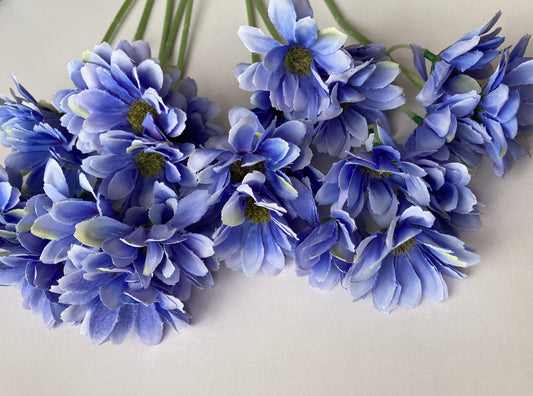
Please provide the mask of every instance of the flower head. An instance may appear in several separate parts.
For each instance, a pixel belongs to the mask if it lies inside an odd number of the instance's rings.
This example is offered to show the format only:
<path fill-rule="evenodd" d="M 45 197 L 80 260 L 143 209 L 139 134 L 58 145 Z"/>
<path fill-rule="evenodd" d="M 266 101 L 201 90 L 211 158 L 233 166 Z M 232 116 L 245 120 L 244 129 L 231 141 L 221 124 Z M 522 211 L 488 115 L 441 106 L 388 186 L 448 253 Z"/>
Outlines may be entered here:
<path fill-rule="evenodd" d="M 447 298 L 448 292 L 443 275 L 459 278 L 466 276 L 455 267 L 465 267 L 475 264 L 479 261 L 479 257 L 473 253 L 456 237 L 440 233 L 432 229 L 434 218 L 432 214 L 416 206 L 410 206 L 394 219 L 386 233 L 377 232 L 366 238 L 359 244 L 355 261 L 344 278 L 343 285 L 348 289 L 355 300 L 363 298 L 371 292 L 375 306 L 378 310 L 389 312 L 399 304 L 405 308 L 413 308 L 419 305 L 423 294 L 435 301 L 441 301 Z"/>
<path fill-rule="evenodd" d="M 268 37 L 259 29 L 247 26 L 240 28 L 238 32 L 240 38 L 250 51 L 265 55 L 264 61 L 248 65 L 240 65 L 236 70 L 241 89 L 250 91 L 265 90 L 270 92 L 270 100 L 273 107 L 286 113 L 293 119 L 307 119 L 316 120 L 319 116 L 330 104 L 329 90 L 325 82 L 329 75 L 342 73 L 348 69 L 351 64 L 351 57 L 341 48 L 347 37 L 334 28 L 318 31 L 317 24 L 310 14 L 310 8 L 298 6 L 298 13 L 291 0 L 271 0 L 269 4 L 268 12 L 271 20 L 286 41 L 280 42 Z"/>

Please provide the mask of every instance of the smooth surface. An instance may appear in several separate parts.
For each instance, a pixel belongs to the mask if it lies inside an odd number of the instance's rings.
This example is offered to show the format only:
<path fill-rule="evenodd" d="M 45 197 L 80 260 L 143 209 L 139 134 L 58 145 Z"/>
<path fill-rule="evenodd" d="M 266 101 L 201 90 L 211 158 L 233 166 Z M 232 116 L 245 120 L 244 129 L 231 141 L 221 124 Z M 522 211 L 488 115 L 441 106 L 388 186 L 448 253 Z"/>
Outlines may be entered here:
<path fill-rule="evenodd" d="M 487 163 L 478 172 L 471 186 L 485 205 L 481 231 L 462 236 L 482 256 L 482 263 L 468 270 L 469 277 L 461 281 L 449 280 L 450 298 L 440 305 L 425 299 L 419 308 L 408 311 L 399 309 L 389 314 L 377 313 L 369 299 L 354 304 L 342 288 L 323 293 L 309 287 L 305 278 L 297 278 L 291 266 L 275 279 L 260 275 L 253 278 L 221 268 L 214 289 L 195 292 L 187 307 L 196 320 L 181 335 L 169 330 L 160 346 L 146 347 L 132 334 L 120 347 L 109 344 L 96 346 L 79 334 L 79 328 L 64 325 L 48 332 L 39 317 L 21 308 L 20 294 L 15 288 L 0 288 L 0 395 L 76 395 L 140 394 L 224 395 L 267 394 L 317 395 L 352 394 L 377 395 L 531 395 L 533 391 L 533 161 L 524 157 L 503 180 L 493 176 Z M 50 99 L 56 90 L 71 87 L 65 65 L 101 39 L 121 0 L 3 0 L 0 4 L 0 93 L 9 94 L 11 71 L 37 98 Z M 390 45 L 415 41 L 437 52 L 492 17 L 499 8 L 503 11 L 501 26 L 510 46 L 528 31 L 533 34 L 533 4 L 530 0 L 480 1 L 375 0 L 371 1 L 338 0 L 348 19 L 374 40 Z M 201 95 L 220 102 L 224 112 L 235 105 L 248 105 L 249 93 L 239 90 L 231 72 L 236 62 L 249 62 L 250 56 L 235 34 L 239 26 L 246 23 L 244 0 L 196 0 L 188 72 L 198 83 Z M 165 1 L 157 0 L 146 38 L 157 52 Z M 144 3 L 139 0 L 119 36 L 131 39 Z M 321 1 L 311 0 L 320 28 L 336 25 Z M 397 137 L 406 133 L 413 125 L 402 115 L 397 115 Z M 404 52 L 397 57 L 408 64 L 411 56 Z M 223 114 L 219 119 L 223 127 L 228 124 Z"/>

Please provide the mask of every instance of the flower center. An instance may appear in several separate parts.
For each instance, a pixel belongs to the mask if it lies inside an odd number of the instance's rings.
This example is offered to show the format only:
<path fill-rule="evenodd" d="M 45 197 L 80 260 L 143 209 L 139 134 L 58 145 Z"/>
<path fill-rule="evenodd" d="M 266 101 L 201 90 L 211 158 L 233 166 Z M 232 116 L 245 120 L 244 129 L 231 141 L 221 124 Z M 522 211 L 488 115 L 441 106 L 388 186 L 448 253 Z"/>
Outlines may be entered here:
<path fill-rule="evenodd" d="M 154 118 L 158 116 L 155 108 L 148 103 L 142 100 L 138 100 L 133 102 L 127 114 L 127 119 L 131 126 L 134 131 L 141 133 L 144 129 L 142 124 L 147 114 L 151 114 Z"/>
<path fill-rule="evenodd" d="M 374 178 L 381 179 L 389 177 L 392 174 L 389 172 L 383 171 L 379 171 L 372 169 L 364 167 L 361 168 L 362 172 L 366 173 L 369 177 Z"/>
<path fill-rule="evenodd" d="M 246 219 L 253 223 L 264 223 L 270 221 L 271 217 L 268 209 L 260 206 L 257 206 L 254 199 L 252 197 L 248 197 L 246 200 L 244 215 Z"/>
<path fill-rule="evenodd" d="M 160 173 L 164 169 L 165 163 L 165 159 L 163 155 L 155 152 L 141 152 L 135 157 L 135 161 L 140 173 L 144 177 L 152 177 Z"/>
<path fill-rule="evenodd" d="M 395 255 L 399 255 L 407 253 L 410 250 L 416 245 L 416 242 L 414 238 L 411 238 L 392 250 L 392 254 Z"/>
<path fill-rule="evenodd" d="M 288 71 L 297 75 L 300 77 L 307 74 L 311 73 L 311 64 L 313 60 L 312 53 L 307 49 L 300 46 L 292 46 L 286 53 L 284 57 L 284 66 Z"/>
<path fill-rule="evenodd" d="M 265 169 L 263 162 L 258 163 L 253 165 L 244 167 L 242 166 L 243 162 L 241 159 L 231 164 L 230 169 L 230 175 L 232 183 L 241 183 L 246 175 L 255 171 L 259 171 L 259 172 L 263 173 Z"/>

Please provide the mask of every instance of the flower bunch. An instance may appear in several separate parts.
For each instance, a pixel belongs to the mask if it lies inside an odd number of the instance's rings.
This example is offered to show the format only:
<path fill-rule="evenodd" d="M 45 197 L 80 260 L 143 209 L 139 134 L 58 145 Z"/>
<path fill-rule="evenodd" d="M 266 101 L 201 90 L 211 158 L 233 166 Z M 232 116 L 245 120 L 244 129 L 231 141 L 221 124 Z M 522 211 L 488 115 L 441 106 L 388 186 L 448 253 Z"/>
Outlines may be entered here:
<path fill-rule="evenodd" d="M 228 134 L 210 123 L 220 110 L 217 104 L 199 96 L 193 79 L 183 77 L 183 50 L 175 68 L 169 63 L 170 48 L 185 12 L 187 30 L 193 1 L 182 0 L 172 20 L 172 9 L 168 6 L 160 55 L 155 59 L 145 41 L 120 41 L 114 48 L 106 40 L 67 66 L 74 88 L 58 91 L 51 104 L 36 100 L 14 79 L 18 94 L 2 98 L 0 117 L 3 144 L 12 150 L 0 171 L 0 284 L 21 286 L 25 307 L 41 314 L 49 328 L 60 322 L 76 323 L 94 343 L 121 343 L 132 329 L 146 345 L 160 343 L 165 323 L 179 330 L 190 321 L 185 305 L 193 288 L 211 288 L 218 263 L 251 276 L 261 271 L 275 276 L 293 261 L 298 275 L 308 276 L 310 285 L 327 290 L 340 283 L 356 301 L 371 294 L 377 310 L 389 312 L 399 305 L 410 309 L 420 304 L 423 295 L 440 302 L 448 295 L 445 277 L 464 278 L 460 269 L 477 263 L 481 259 L 459 239 L 459 231 L 479 229 L 480 203 L 469 188 L 470 174 L 483 155 L 492 159 L 495 174 L 503 177 L 513 160 L 527 152 L 518 138 L 532 129 L 533 59 L 524 56 L 529 38 L 525 35 L 515 47 L 501 48 L 504 40 L 494 27 L 500 15 L 437 54 L 411 43 L 417 75 L 393 61 L 392 52 L 406 45 L 387 48 L 371 41 L 345 22 L 332 0 L 324 0 L 336 18 L 360 44 L 346 44 L 348 37 L 335 28 L 319 29 L 307 0 L 270 0 L 267 11 L 260 0 L 247 1 L 251 17 L 257 8 L 272 36 L 251 25 L 239 28 L 238 35 L 252 54 L 252 63 L 239 63 L 234 71 L 240 88 L 251 92 L 252 110 L 238 106 L 230 109 Z M 421 116 L 408 109 L 402 88 L 393 83 L 402 71 L 420 88 L 416 99 L 427 112 Z M 402 109 L 416 124 L 403 144 L 396 142 L 388 111 Z M 148 2 L 143 16 L 149 16 L 152 2 Z M 142 38 L 142 22 L 136 38 Z"/>

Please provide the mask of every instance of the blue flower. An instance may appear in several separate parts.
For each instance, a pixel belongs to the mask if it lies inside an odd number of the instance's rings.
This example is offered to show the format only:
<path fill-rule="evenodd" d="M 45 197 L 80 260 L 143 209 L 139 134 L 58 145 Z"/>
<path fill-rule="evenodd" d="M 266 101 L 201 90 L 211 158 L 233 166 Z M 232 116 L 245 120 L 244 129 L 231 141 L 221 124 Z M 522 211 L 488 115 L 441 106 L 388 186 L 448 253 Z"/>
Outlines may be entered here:
<path fill-rule="evenodd" d="M 264 61 L 248 65 L 240 65 L 236 70 L 240 87 L 248 91 L 266 90 L 270 92 L 270 100 L 274 108 L 289 114 L 292 119 L 307 119 L 316 120 L 319 116 L 330 105 L 329 90 L 325 82 L 328 76 L 346 71 L 351 64 L 351 57 L 341 48 L 347 37 L 333 27 L 318 32 L 316 21 L 309 15 L 310 7 L 296 9 L 291 0 L 271 0 L 268 9 L 269 17 L 287 42 L 282 43 L 268 37 L 259 29 L 247 26 L 241 27 L 237 33 L 249 51 L 265 55 Z"/>
<path fill-rule="evenodd" d="M 83 152 L 101 151 L 100 135 L 110 130 L 120 130 L 158 141 L 163 141 L 177 137 L 184 131 L 186 115 L 181 109 L 168 107 L 164 100 L 177 77 L 164 73 L 157 59 L 150 58 L 150 49 L 147 43 L 140 41 L 129 44 L 122 40 L 114 51 L 106 42 L 96 46 L 94 50 L 83 53 L 83 62 L 77 61 L 72 62 L 69 67 L 70 76 L 77 89 L 60 91 L 54 98 L 54 104 L 65 113 L 61 119 L 63 125 L 73 134 L 77 136 L 76 146 Z"/>
<path fill-rule="evenodd" d="M 371 292 L 375 306 L 378 310 L 388 312 L 394 309 L 398 304 L 405 308 L 415 308 L 421 301 L 422 295 L 439 302 L 447 298 L 448 292 L 443 275 L 461 279 L 466 275 L 456 269 L 476 264 L 480 258 L 469 249 L 456 237 L 440 233 L 431 228 L 434 222 L 434 215 L 416 206 L 410 206 L 392 221 L 386 233 L 377 232 L 366 238 L 359 244 L 355 261 L 344 278 L 343 286 L 348 289 L 355 300 L 363 298 Z"/>
<path fill-rule="evenodd" d="M 62 313 L 63 321 L 82 325 L 81 332 L 98 345 L 109 340 L 116 344 L 122 343 L 130 331 L 134 330 L 142 342 L 148 345 L 158 344 L 162 340 L 164 322 L 170 324 L 177 330 L 187 327 L 189 316 L 184 310 L 182 300 L 154 286 L 144 288 L 137 274 L 131 267 L 121 268 L 114 267 L 109 256 L 105 253 L 81 246 L 73 246 L 69 253 L 69 260 L 65 266 L 65 274 L 52 290 L 60 295 L 59 301 L 69 305 Z"/>
<path fill-rule="evenodd" d="M 294 256 L 294 244 L 297 238 L 293 230 L 288 227 L 283 217 L 286 212 L 275 200 L 272 194 L 264 187 L 265 177 L 262 173 L 255 171 L 246 175 L 222 210 L 222 221 L 223 225 L 218 228 L 213 236 L 215 253 L 218 258 L 224 261 L 229 268 L 243 272 L 250 277 L 261 270 L 270 275 L 276 275 L 285 267 L 286 261 L 285 255 Z"/>
<path fill-rule="evenodd" d="M 197 181 L 195 176 L 185 164 L 185 160 L 195 147 L 191 144 L 180 145 L 185 152 L 180 150 L 178 145 L 135 139 L 136 137 L 126 132 L 112 131 L 101 138 L 102 144 L 108 153 L 89 156 L 82 161 L 82 169 L 88 174 L 102 180 L 98 190 L 99 194 L 111 200 L 122 200 L 127 199 L 126 209 L 132 206 L 142 206 L 148 208 L 153 198 L 153 189 L 154 181 L 158 180 L 170 185 L 192 187 L 196 185 Z"/>
<path fill-rule="evenodd" d="M 59 294 L 51 292 L 50 289 L 63 274 L 63 266 L 50 265 L 42 263 L 36 255 L 18 254 L 9 256 L 0 257 L 0 286 L 14 285 L 20 288 L 23 299 L 23 307 L 36 313 L 41 315 L 45 324 L 50 328 L 53 327 L 58 323 L 62 322 L 61 315 L 66 306 L 58 302 Z"/>
<path fill-rule="evenodd" d="M 316 198 L 320 205 L 333 204 L 333 208 L 344 210 L 349 213 L 352 218 L 356 218 L 364 210 L 370 215 L 367 219 L 372 220 L 381 228 L 387 227 L 396 215 L 399 202 L 397 195 L 401 191 L 406 198 L 417 205 L 427 206 L 430 199 L 428 190 L 423 178 L 426 174 L 424 170 L 411 162 L 403 161 L 401 155 L 394 142 L 378 124 L 378 132 L 380 143 L 372 148 L 370 152 L 359 152 L 351 155 L 346 159 L 334 164 L 324 179 L 324 184 L 318 192 Z M 371 224 L 366 224 L 364 228 L 371 229 Z"/>
<path fill-rule="evenodd" d="M 209 123 L 220 113 L 220 106 L 218 103 L 211 101 L 206 98 L 197 96 L 197 86 L 195 81 L 190 78 L 186 78 L 179 82 L 177 89 L 169 92 L 164 101 L 168 106 L 180 109 L 186 113 L 185 130 L 177 137 L 170 139 L 174 142 L 185 142 L 194 144 L 196 146 L 205 145 L 210 138 L 221 136 L 223 134 L 221 128 L 215 125 Z"/>
<path fill-rule="evenodd" d="M 505 39 L 498 36 L 499 28 L 489 32 L 501 16 L 499 11 L 489 22 L 468 34 L 442 52 L 434 59 L 431 73 L 427 79 L 426 83 L 416 98 L 424 106 L 429 106 L 442 96 L 447 90 L 447 84 L 453 84 L 454 80 L 462 78 L 463 73 L 479 79 L 487 78 L 491 72 L 490 62 L 496 58 L 501 52 L 497 49 Z M 423 58 L 425 53 L 418 46 L 414 45 L 415 64 L 422 77 L 426 78 L 427 74 Z"/>
<path fill-rule="evenodd" d="M 369 124 L 374 124 L 379 120 L 388 130 L 388 122 L 383 110 L 389 110 L 404 104 L 403 90 L 399 87 L 391 84 L 400 72 L 398 65 L 390 61 L 383 54 L 385 48 L 379 44 L 372 44 L 364 47 L 356 46 L 345 48 L 354 58 L 354 64 L 344 73 L 330 77 L 327 82 L 331 93 L 331 104 L 320 122 L 316 125 L 313 143 L 318 151 L 326 153 L 332 156 L 343 157 L 350 148 L 361 146 L 368 137 Z"/>
<path fill-rule="evenodd" d="M 296 199 L 297 191 L 291 183 L 286 171 L 298 160 L 306 166 L 310 160 L 311 152 L 304 150 L 305 155 L 301 154 L 300 146 L 307 132 L 305 124 L 299 121 L 288 121 L 277 127 L 273 124 L 264 129 L 256 115 L 248 109 L 236 107 L 229 111 L 229 118 L 231 126 L 227 140 L 220 141 L 216 148 L 210 149 L 200 149 L 195 151 L 188 162 L 188 166 L 197 173 L 200 184 L 209 185 L 208 189 L 212 195 L 213 202 L 219 199 L 227 186 L 240 184 L 246 175 L 257 170 L 265 174 L 267 183 L 277 196 L 288 199 Z"/>
<path fill-rule="evenodd" d="M 355 221 L 345 212 L 337 210 L 332 210 L 331 217 L 325 219 L 321 223 L 306 229 L 298 235 L 300 240 L 295 249 L 295 258 L 296 270 L 299 276 L 309 276 L 309 282 L 311 286 L 324 290 L 331 289 L 342 280 L 354 258 L 356 245 L 361 241 L 355 230 Z"/>
<path fill-rule="evenodd" d="M 480 228 L 479 211 L 480 206 L 475 195 L 467 186 L 471 178 L 467 168 L 462 164 L 454 162 L 450 162 L 439 164 L 428 159 L 416 159 L 412 161 L 427 173 L 423 180 L 427 183 L 430 196 L 430 201 L 427 207 L 435 217 L 435 222 L 434 227 L 437 231 L 452 235 L 456 235 L 458 230 L 474 231 Z"/>
<path fill-rule="evenodd" d="M 119 344 L 133 326 L 143 343 L 154 344 L 161 340 L 163 323 L 168 323 L 178 329 L 186 325 L 188 316 L 183 309 L 183 301 L 189 298 L 191 286 L 210 287 L 213 283 L 211 272 L 218 266 L 213 257 L 212 241 L 203 235 L 190 232 L 187 228 L 200 219 L 207 209 L 207 191 L 197 191 L 178 199 L 175 191 L 162 183 L 155 183 L 150 208 L 129 207 L 118 216 L 112 206 L 112 202 L 97 194 L 83 173 L 78 183 L 86 190 L 85 199 L 72 197 L 59 165 L 52 160 L 47 165 L 45 173 L 45 195 L 33 197 L 29 202 L 34 206 L 17 226 L 23 241 L 32 251 L 41 248 L 40 262 L 64 270 L 57 278 L 57 286 L 51 286 L 49 291 L 58 295 L 57 302 L 68 306 L 62 314 L 62 321 L 82 323 L 82 332 L 90 337 L 93 342 L 100 343 L 110 340 Z"/>
<path fill-rule="evenodd" d="M 44 168 L 49 158 L 55 158 L 59 160 L 66 160 L 68 145 L 69 134 L 60 124 L 60 116 L 56 109 L 47 106 L 43 103 L 38 103 L 18 81 L 13 78 L 18 91 L 21 97 L 14 96 L 14 101 L 4 97 L 4 102 L 0 107 L 0 129 L 3 133 L 2 138 L 2 144 L 12 149 L 5 160 L 6 166 L 21 171 L 29 171 L 26 182 L 28 193 L 33 194 L 38 194 L 42 192 L 43 176 Z"/>

